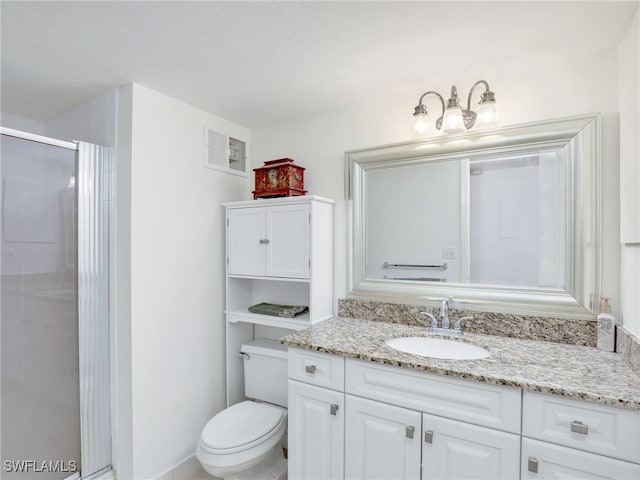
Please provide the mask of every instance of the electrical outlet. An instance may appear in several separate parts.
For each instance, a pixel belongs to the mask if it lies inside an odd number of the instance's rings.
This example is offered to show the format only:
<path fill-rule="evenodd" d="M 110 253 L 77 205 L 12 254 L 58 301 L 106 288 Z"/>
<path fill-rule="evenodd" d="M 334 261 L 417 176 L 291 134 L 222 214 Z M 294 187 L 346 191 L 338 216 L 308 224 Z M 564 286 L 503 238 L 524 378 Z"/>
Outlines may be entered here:
<path fill-rule="evenodd" d="M 442 251 L 442 258 L 451 260 L 456 259 L 457 253 L 455 248 L 443 248 Z"/>

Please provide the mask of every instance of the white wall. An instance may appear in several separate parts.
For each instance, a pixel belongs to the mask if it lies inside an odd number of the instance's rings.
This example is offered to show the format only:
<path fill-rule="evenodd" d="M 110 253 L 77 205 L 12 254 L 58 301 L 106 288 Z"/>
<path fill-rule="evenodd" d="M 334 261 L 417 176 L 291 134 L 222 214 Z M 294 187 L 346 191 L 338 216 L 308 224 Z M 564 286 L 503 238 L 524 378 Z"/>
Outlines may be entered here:
<path fill-rule="evenodd" d="M 249 179 L 203 167 L 203 125 L 242 139 L 249 139 L 249 130 L 136 84 L 131 88 L 131 139 L 129 172 L 119 172 L 119 178 L 130 176 L 130 235 L 119 233 L 119 248 L 130 249 L 130 293 L 130 311 L 126 312 L 129 299 L 124 297 L 119 324 L 125 328 L 130 325 L 131 384 L 131 459 L 122 459 L 120 478 L 149 478 L 162 472 L 194 452 L 199 435 L 206 421 L 225 406 L 224 227 L 222 202 L 247 198 L 250 191 Z M 120 343 L 127 347 L 127 331 L 120 333 Z M 125 198 L 119 197 L 120 206 L 126 209 Z M 123 122 L 127 120 L 125 113 L 120 111 Z"/>
<path fill-rule="evenodd" d="M 486 79 L 496 93 L 504 123 L 512 124 L 598 112 L 603 113 L 603 193 L 605 217 L 604 226 L 604 257 L 603 261 L 604 293 L 613 297 L 616 314 L 619 303 L 619 237 L 618 190 L 619 186 L 617 73 L 616 50 L 612 49 L 581 57 L 525 56 L 490 65 L 484 70 L 454 72 L 441 76 L 448 83 L 423 85 L 423 91 L 434 89 L 446 93 L 453 82 L 464 92 L 479 78 Z M 260 128 L 253 130 L 253 162 L 255 167 L 266 160 L 288 156 L 307 168 L 305 175 L 306 188 L 312 193 L 337 200 L 335 215 L 335 293 L 338 298 L 346 296 L 346 249 L 347 245 L 344 192 L 344 151 L 364 147 L 409 140 L 410 117 L 422 91 L 417 91 L 410 94 L 391 92 L 386 96 L 372 99 L 372 103 Z M 425 60 L 425 72 L 434 67 Z M 434 111 L 439 108 L 436 102 L 428 107 Z"/>
<path fill-rule="evenodd" d="M 45 127 L 44 122 L 30 119 L 2 112 L 0 115 L 0 126 L 15 129 L 39 135 L 45 135 Z"/>
<path fill-rule="evenodd" d="M 640 9 L 637 9 L 618 47 L 618 69 L 620 120 L 620 142 L 621 184 L 620 193 L 621 215 L 621 240 L 622 244 L 621 263 L 622 318 L 624 323 L 631 331 L 640 337 L 640 161 L 640 88 Z"/>

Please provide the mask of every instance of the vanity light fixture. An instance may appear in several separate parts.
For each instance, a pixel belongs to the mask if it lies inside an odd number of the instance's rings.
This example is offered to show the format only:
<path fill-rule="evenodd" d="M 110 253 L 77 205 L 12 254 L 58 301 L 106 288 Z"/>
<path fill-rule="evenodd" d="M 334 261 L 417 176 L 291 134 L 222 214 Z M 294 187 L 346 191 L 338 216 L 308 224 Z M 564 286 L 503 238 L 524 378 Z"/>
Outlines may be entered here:
<path fill-rule="evenodd" d="M 422 94 L 414 111 L 412 122 L 412 130 L 419 137 L 429 136 L 433 131 L 433 127 L 429 119 L 426 105 L 422 102 L 428 95 L 435 95 L 440 99 L 442 110 L 442 116 L 435 121 L 435 129 L 440 130 L 444 133 L 460 133 L 472 129 L 487 129 L 499 126 L 499 116 L 496 106 L 495 93 L 491 91 L 487 82 L 483 80 L 479 80 L 474 84 L 469 92 L 466 109 L 461 108 L 456 86 L 451 86 L 451 95 L 445 104 L 444 98 L 437 91 L 428 91 Z M 471 110 L 470 104 L 473 92 L 481 83 L 486 89 L 481 95 L 477 113 Z"/>

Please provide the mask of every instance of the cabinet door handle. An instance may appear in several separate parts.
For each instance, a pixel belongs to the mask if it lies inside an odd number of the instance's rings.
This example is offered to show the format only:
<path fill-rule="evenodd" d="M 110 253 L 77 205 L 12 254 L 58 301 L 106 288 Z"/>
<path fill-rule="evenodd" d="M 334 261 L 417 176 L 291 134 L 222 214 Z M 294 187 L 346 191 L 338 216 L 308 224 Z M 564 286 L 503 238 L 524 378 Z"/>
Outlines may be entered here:
<path fill-rule="evenodd" d="M 270 240 L 268 239 L 264 239 L 264 243 L 265 245 L 270 243 Z"/>
<path fill-rule="evenodd" d="M 587 435 L 588 433 L 588 425 L 581 423 L 583 422 L 577 421 L 572 421 L 571 424 L 571 431 L 573 432 L 582 434 Z"/>
<path fill-rule="evenodd" d="M 538 463 L 539 463 L 537 458 L 529 457 L 528 462 L 528 471 L 534 473 L 538 473 Z"/>
<path fill-rule="evenodd" d="M 316 370 L 316 366 L 314 365 L 306 365 L 305 368 L 306 373 L 314 374 Z"/>
<path fill-rule="evenodd" d="M 264 244 L 265 244 L 265 239 L 260 239 L 259 242 L 261 245 Z"/>
<path fill-rule="evenodd" d="M 412 426 L 406 426 L 406 438 L 412 439 L 414 438 L 414 434 L 415 428 Z"/>
<path fill-rule="evenodd" d="M 337 410 L 338 412 L 339 406 L 336 404 L 331 404 L 330 407 L 330 414 L 335 416 L 336 414 L 337 416 Z"/>
<path fill-rule="evenodd" d="M 424 439 L 425 443 L 432 444 L 433 442 L 434 431 L 428 430 L 426 432 L 425 430 Z"/>

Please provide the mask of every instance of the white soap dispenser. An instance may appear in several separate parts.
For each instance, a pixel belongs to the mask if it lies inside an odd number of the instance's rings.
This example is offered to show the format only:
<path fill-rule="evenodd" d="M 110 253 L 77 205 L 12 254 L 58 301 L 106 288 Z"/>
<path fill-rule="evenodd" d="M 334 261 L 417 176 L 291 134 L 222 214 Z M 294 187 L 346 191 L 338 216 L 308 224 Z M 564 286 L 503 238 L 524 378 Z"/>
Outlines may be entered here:
<path fill-rule="evenodd" d="M 615 320 L 611 312 L 610 297 L 601 297 L 601 312 L 597 317 L 597 347 L 602 350 L 611 352 L 615 352 Z"/>

